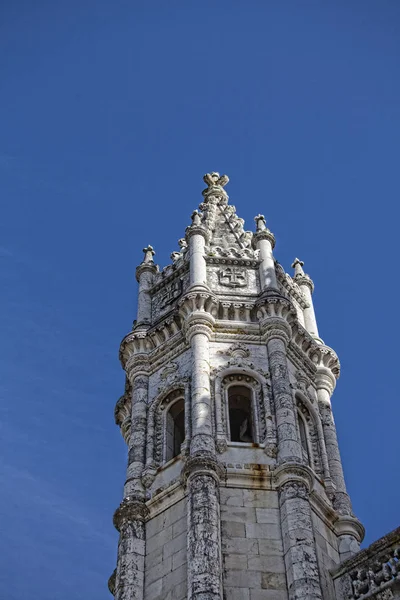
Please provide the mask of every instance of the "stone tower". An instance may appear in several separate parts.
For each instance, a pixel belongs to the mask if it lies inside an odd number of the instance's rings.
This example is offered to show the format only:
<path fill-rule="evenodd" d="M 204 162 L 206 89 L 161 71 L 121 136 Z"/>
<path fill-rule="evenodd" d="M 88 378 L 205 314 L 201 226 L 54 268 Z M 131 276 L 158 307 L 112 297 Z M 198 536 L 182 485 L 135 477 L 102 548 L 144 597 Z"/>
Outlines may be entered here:
<path fill-rule="evenodd" d="M 313 283 L 298 259 L 293 262 L 294 276 L 288 275 L 273 257 L 275 239 L 262 214 L 255 217 L 255 232 L 246 231 L 224 189 L 229 179 L 216 173 L 205 174 L 203 200 L 179 244 L 180 250 L 171 254 L 172 263 L 160 271 L 154 262 L 154 249 L 148 245 L 136 273 L 139 285 L 137 321 L 120 346 L 120 359 L 126 374 L 125 394 L 116 402 L 115 417 L 128 447 L 128 465 L 123 499 L 113 518 L 120 534 L 117 567 L 108 584 L 116 600 L 237 600 L 334 599 L 339 596 L 332 573 L 357 552 L 365 530 L 353 514 L 344 479 L 330 400 L 339 374 L 338 355 L 320 339 L 312 301 Z"/>

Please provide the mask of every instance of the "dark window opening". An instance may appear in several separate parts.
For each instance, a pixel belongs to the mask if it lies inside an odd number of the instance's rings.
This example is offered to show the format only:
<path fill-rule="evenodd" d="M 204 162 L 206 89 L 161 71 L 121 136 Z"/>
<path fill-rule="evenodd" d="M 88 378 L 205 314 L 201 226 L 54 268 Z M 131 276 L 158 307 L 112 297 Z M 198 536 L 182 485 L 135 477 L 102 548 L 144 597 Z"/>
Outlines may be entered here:
<path fill-rule="evenodd" d="M 167 414 L 166 433 L 166 461 L 168 461 L 180 454 L 181 450 L 181 446 L 185 438 L 184 406 L 184 400 L 180 399 L 172 405 Z"/>
<path fill-rule="evenodd" d="M 300 436 L 301 445 L 302 449 L 303 459 L 308 465 L 310 463 L 308 447 L 306 431 L 306 427 L 304 421 L 302 417 L 298 416 L 298 421 Z"/>
<path fill-rule="evenodd" d="M 229 415 L 230 431 L 230 440 L 236 442 L 254 442 L 251 403 L 251 391 L 249 388 L 242 386 L 232 386 L 228 392 Z"/>

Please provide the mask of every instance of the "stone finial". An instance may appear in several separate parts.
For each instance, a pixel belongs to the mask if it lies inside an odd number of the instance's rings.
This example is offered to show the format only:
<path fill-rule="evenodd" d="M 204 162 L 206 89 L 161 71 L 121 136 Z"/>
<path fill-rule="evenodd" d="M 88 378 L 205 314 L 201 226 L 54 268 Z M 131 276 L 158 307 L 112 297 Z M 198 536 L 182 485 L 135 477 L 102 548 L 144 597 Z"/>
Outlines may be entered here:
<path fill-rule="evenodd" d="M 201 218 L 200 214 L 198 210 L 194 210 L 191 216 L 193 226 L 200 226 L 201 224 Z"/>
<path fill-rule="evenodd" d="M 312 280 L 309 275 L 304 272 L 303 268 L 304 262 L 296 258 L 291 266 L 295 269 L 293 280 L 299 285 L 306 285 L 310 289 L 311 293 L 314 291 L 314 285 Z"/>
<path fill-rule="evenodd" d="M 142 264 L 145 263 L 153 263 L 153 257 L 155 254 L 155 252 L 152 246 L 150 245 L 149 245 L 145 248 L 143 248 L 144 256 L 144 260 L 143 258 Z"/>
<path fill-rule="evenodd" d="M 208 188 L 215 186 L 219 186 L 223 188 L 229 181 L 229 179 L 227 175 L 222 175 L 222 176 L 217 172 L 212 172 L 204 175 L 203 178 L 204 182 L 207 184 Z"/>
<path fill-rule="evenodd" d="M 205 198 L 205 202 L 210 202 L 210 200 L 214 199 L 214 201 L 221 201 L 226 204 L 228 200 L 228 196 L 224 189 L 225 185 L 230 181 L 227 175 L 221 175 L 217 172 L 212 172 L 204 175 L 203 178 L 204 182 L 207 184 L 207 187 L 202 193 Z"/>
<path fill-rule="evenodd" d="M 291 267 L 295 269 L 295 277 L 298 276 L 304 276 L 304 271 L 302 267 L 304 266 L 304 262 L 300 260 L 297 258 L 296 257 Z"/>
<path fill-rule="evenodd" d="M 181 249 L 181 251 L 184 251 L 187 247 L 188 246 L 187 242 L 185 238 L 181 238 L 178 240 L 178 244 Z"/>
<path fill-rule="evenodd" d="M 175 251 L 171 253 L 170 257 L 174 263 L 181 257 L 181 253 L 176 251 Z"/>
<path fill-rule="evenodd" d="M 262 231 L 266 229 L 266 220 L 264 216 L 265 215 L 260 214 L 253 218 L 256 224 L 256 231 Z"/>

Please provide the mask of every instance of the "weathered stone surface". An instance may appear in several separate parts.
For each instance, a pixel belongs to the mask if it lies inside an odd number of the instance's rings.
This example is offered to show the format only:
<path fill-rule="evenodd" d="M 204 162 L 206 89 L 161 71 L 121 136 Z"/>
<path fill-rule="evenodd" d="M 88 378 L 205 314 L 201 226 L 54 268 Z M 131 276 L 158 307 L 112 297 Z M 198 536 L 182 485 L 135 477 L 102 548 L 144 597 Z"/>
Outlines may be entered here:
<path fill-rule="evenodd" d="M 298 258 L 294 262 L 294 278 L 287 274 L 273 256 L 275 239 L 262 214 L 255 217 L 256 232 L 246 231 L 224 188 L 229 178 L 208 172 L 201 205 L 192 213 L 191 222 L 171 256 L 172 263 L 161 270 L 154 262 L 154 249 L 149 245 L 136 272 L 139 287 L 138 310 L 135 325 L 121 343 L 120 356 L 126 375 L 125 391 L 115 407 L 115 419 L 128 445 L 128 464 L 123 500 L 113 519 L 120 533 L 116 574 L 110 577 L 109 590 L 119 600 L 344 600 L 343 594 L 363 594 L 363 587 L 377 585 L 379 594 L 394 594 L 398 576 L 394 563 L 379 564 L 379 582 L 375 582 L 371 564 L 366 575 L 359 565 L 355 573 L 334 571 L 343 561 L 357 553 L 364 530 L 353 515 L 346 488 L 330 401 L 340 369 L 337 356 L 319 337 L 312 296 L 314 286 Z M 387 561 L 399 559 L 393 548 Z"/>

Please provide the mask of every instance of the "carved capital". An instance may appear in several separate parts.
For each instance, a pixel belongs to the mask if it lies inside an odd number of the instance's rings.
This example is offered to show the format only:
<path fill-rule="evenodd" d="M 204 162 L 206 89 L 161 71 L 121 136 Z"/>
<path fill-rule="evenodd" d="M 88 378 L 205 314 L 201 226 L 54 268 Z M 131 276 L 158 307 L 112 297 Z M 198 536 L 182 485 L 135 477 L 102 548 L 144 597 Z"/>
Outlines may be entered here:
<path fill-rule="evenodd" d="M 143 273 L 148 272 L 154 274 L 158 273 L 158 268 L 156 264 L 153 262 L 144 262 L 137 266 L 136 271 L 136 279 L 140 284 L 140 279 Z"/>
<path fill-rule="evenodd" d="M 182 482 L 186 485 L 189 479 L 201 474 L 205 474 L 213 476 L 218 481 L 226 476 L 224 468 L 215 456 L 211 453 L 202 452 L 198 454 L 192 455 L 187 458 L 182 474 Z"/>
<path fill-rule="evenodd" d="M 287 346 L 289 342 L 291 337 L 291 328 L 287 321 L 280 317 L 271 317 L 262 322 L 262 333 L 263 339 L 267 344 L 269 340 L 278 338 L 282 340 Z"/>
<path fill-rule="evenodd" d="M 340 515 L 340 516 L 334 525 L 336 534 L 338 536 L 346 535 L 350 535 L 356 538 L 359 543 L 363 541 L 365 534 L 365 529 L 358 519 L 349 515 Z"/>
<path fill-rule="evenodd" d="M 293 494 L 296 495 L 295 493 L 296 489 L 300 489 L 302 487 L 306 489 L 308 494 L 312 490 L 314 482 L 314 475 L 310 468 L 297 463 L 285 463 L 278 467 L 274 472 L 274 476 L 276 484 L 279 489 L 289 485 L 293 486 Z M 300 487 L 296 488 L 295 484 Z"/>
<path fill-rule="evenodd" d="M 122 341 L 120 346 L 119 357 L 123 368 L 125 369 L 128 362 L 132 360 L 133 357 L 139 354 L 145 355 L 152 348 L 152 344 L 146 330 L 135 330 L 128 334 Z"/>
<path fill-rule="evenodd" d="M 312 294 L 314 290 L 314 284 L 312 280 L 309 276 L 309 275 L 303 273 L 302 275 L 298 274 L 293 277 L 293 280 L 300 286 L 307 286 L 310 290 Z"/>
<path fill-rule="evenodd" d="M 114 514 L 113 521 L 115 528 L 120 532 L 124 525 L 138 521 L 144 522 L 150 512 L 143 501 L 137 500 L 127 496 L 122 502 Z"/>
<path fill-rule="evenodd" d="M 330 374 L 336 382 L 340 375 L 340 362 L 336 353 L 330 347 L 315 342 L 308 353 L 312 361 L 320 373 Z"/>
<path fill-rule="evenodd" d="M 207 244 L 209 241 L 209 233 L 207 229 L 201 224 L 194 224 L 186 228 L 185 233 L 185 237 L 187 242 L 189 243 L 190 238 L 195 235 L 201 235 L 205 240 Z"/>
<path fill-rule="evenodd" d="M 336 380 L 335 376 L 331 371 L 331 370 L 325 367 L 318 367 L 317 371 L 315 375 L 315 384 L 317 389 L 325 389 L 329 394 L 331 396 L 335 388 L 336 384 Z"/>
<path fill-rule="evenodd" d="M 149 375 L 150 367 L 149 359 L 147 354 L 136 354 L 130 357 L 125 366 L 125 370 L 129 380 L 132 384 L 138 376 L 143 376 L 147 377 Z"/>
<path fill-rule="evenodd" d="M 256 231 L 253 235 L 252 240 L 252 242 L 253 248 L 257 248 L 258 246 L 259 241 L 264 240 L 268 240 L 271 244 L 273 250 L 276 242 L 274 234 L 267 228 L 265 229 Z"/>

